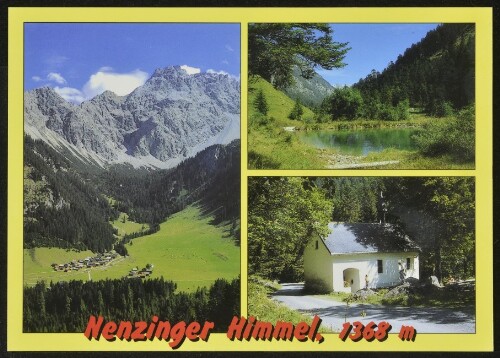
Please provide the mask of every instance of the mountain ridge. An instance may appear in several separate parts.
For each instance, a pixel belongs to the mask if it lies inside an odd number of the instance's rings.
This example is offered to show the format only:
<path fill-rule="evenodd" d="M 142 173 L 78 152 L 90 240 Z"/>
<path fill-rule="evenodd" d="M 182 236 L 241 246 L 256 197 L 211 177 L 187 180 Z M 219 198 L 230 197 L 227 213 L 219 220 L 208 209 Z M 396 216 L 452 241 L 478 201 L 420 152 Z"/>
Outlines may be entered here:
<path fill-rule="evenodd" d="M 309 79 L 302 77 L 299 69 L 295 67 L 293 71 L 294 84 L 284 89 L 283 92 L 289 97 L 295 100 L 299 100 L 303 104 L 311 108 L 319 106 L 326 97 L 333 91 L 334 87 L 319 74 L 315 72 L 313 77 Z"/>

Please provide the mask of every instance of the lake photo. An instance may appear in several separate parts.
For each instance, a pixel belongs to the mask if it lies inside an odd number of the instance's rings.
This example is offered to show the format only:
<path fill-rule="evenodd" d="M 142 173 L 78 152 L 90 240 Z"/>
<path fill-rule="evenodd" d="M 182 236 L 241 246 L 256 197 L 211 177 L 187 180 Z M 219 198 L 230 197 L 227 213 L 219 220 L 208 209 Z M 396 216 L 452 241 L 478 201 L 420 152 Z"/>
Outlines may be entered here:
<path fill-rule="evenodd" d="M 294 24 L 257 23 L 249 24 L 248 83 L 248 169 L 255 169 L 471 169 L 475 168 L 475 25 L 466 23 L 378 24 L 338 24 L 334 23 Z"/>
<path fill-rule="evenodd" d="M 333 130 L 306 131 L 297 133 L 300 140 L 317 148 L 324 149 L 333 148 L 338 150 L 340 154 L 357 155 L 366 155 L 375 152 L 380 152 L 386 149 L 392 148 L 402 150 L 413 150 L 417 148 L 416 144 L 412 137 L 416 130 L 411 128 L 406 128 L 402 129 L 398 128 L 385 128 L 381 129 L 349 130 L 331 131 Z"/>

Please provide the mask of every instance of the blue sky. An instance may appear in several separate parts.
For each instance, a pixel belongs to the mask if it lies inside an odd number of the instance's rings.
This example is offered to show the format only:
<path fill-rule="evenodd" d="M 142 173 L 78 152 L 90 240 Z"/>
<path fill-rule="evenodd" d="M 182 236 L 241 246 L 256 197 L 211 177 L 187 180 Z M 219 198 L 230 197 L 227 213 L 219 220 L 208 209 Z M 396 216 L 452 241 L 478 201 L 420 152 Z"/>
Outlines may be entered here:
<path fill-rule="evenodd" d="M 30 23 L 25 25 L 25 35 L 24 85 L 26 90 L 44 86 L 54 87 L 59 94 L 70 101 L 77 102 L 90 98 L 108 89 L 123 95 L 145 82 L 156 68 L 178 65 L 187 65 L 186 69 L 190 72 L 222 71 L 231 75 L 240 77 L 240 24 L 99 24 L 95 23 L 83 24 L 42 24 Z"/>
<path fill-rule="evenodd" d="M 333 85 L 350 85 L 355 83 L 360 79 L 365 77 L 374 69 L 381 72 L 387 66 L 390 61 L 396 61 L 398 55 L 403 53 L 405 49 L 418 42 L 424 37 L 428 31 L 436 28 L 438 24 L 407 24 L 397 23 L 395 24 L 330 24 L 334 31 L 333 36 L 334 41 L 339 42 L 348 42 L 351 49 L 347 54 L 345 60 L 347 66 L 343 68 L 330 71 L 326 71 L 322 69 L 317 70 L 318 73 Z"/>

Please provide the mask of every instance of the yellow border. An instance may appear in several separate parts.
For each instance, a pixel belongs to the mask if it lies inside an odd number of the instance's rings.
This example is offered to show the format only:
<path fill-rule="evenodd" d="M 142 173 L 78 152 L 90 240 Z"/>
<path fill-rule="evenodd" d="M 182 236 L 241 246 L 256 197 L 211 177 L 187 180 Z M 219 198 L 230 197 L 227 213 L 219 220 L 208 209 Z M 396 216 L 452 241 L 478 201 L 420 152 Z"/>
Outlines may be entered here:
<path fill-rule="evenodd" d="M 23 22 L 224 22 L 241 23 L 242 145 L 242 190 L 241 194 L 242 216 L 242 238 L 246 237 L 247 207 L 246 189 L 248 176 L 258 175 L 401 176 L 475 176 L 477 189 L 476 236 L 477 317 L 476 322 L 476 334 L 419 334 L 415 342 L 402 342 L 392 333 L 386 342 L 343 342 L 334 335 L 326 335 L 323 344 L 308 342 L 231 342 L 222 334 L 212 334 L 207 342 L 185 342 L 179 350 L 184 351 L 260 351 L 264 350 L 305 351 L 488 351 L 493 349 L 493 289 L 493 279 L 492 144 L 492 8 L 284 8 L 278 9 L 203 8 L 9 8 L 8 17 L 9 104 L 8 149 L 8 294 L 7 319 L 8 329 L 7 350 L 46 351 L 96 350 L 161 351 L 171 351 L 165 342 L 126 342 L 89 341 L 81 334 L 22 334 L 22 288 L 23 176 L 22 150 L 23 146 Z M 427 171 L 423 170 L 409 171 L 366 170 L 358 171 L 255 171 L 247 170 L 246 134 L 247 46 L 247 26 L 249 22 L 278 22 L 378 23 L 394 22 L 415 23 L 467 22 L 476 24 L 476 140 L 476 169 L 468 171 Z M 247 243 L 244 238 L 241 244 L 242 284 L 242 314 L 246 315 L 246 291 Z"/>

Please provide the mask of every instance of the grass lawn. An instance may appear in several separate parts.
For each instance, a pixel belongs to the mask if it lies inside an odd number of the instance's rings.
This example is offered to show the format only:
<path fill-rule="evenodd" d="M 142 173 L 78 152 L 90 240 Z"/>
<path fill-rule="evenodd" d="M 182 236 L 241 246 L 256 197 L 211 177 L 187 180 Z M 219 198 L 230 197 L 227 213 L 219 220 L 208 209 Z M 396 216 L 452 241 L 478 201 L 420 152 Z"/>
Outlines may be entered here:
<path fill-rule="evenodd" d="M 24 263 L 24 269 L 23 276 L 24 284 L 29 285 L 34 285 L 37 281 L 44 280 L 47 282 L 54 281 L 66 281 L 72 279 L 87 279 L 88 275 L 87 273 L 79 272 L 73 272 L 67 273 L 54 271 L 51 266 L 52 263 L 66 263 L 76 259 L 76 260 L 95 255 L 90 251 L 79 251 L 56 248 L 50 248 L 42 247 L 40 248 L 24 249 L 24 255 L 23 259 Z"/>
<path fill-rule="evenodd" d="M 397 164 L 391 164 L 376 168 L 374 169 L 465 169 L 474 169 L 476 165 L 472 162 L 457 163 L 453 158 L 446 156 L 427 157 L 417 152 L 392 149 L 387 149 L 378 153 L 373 152 L 364 157 L 361 162 L 374 162 L 394 160 L 400 162 Z"/>
<path fill-rule="evenodd" d="M 333 158 L 341 153 L 334 149 L 317 149 L 303 142 L 297 137 L 296 133 L 286 132 L 280 128 L 276 128 L 271 124 L 259 127 L 249 127 L 248 146 L 249 169 L 326 169 L 329 163 L 328 158 Z M 391 148 L 378 152 L 372 152 L 356 161 L 358 163 L 369 163 L 389 161 L 396 161 L 400 163 L 374 167 L 368 167 L 360 169 L 462 169 L 474 169 L 474 162 L 458 162 L 450 156 L 444 155 L 433 157 L 425 156 L 417 151 L 400 150 Z"/>
<path fill-rule="evenodd" d="M 318 150 L 299 141 L 293 133 L 283 131 L 283 127 L 300 127 L 304 125 L 303 121 L 292 120 L 287 117 L 296 103 L 282 92 L 277 90 L 268 82 L 260 78 L 254 78 L 249 81 L 248 110 L 248 146 L 249 168 L 254 169 L 299 169 L 324 168 L 328 162 L 318 156 Z M 261 121 L 263 117 L 256 110 L 254 104 L 256 96 L 262 90 L 269 108 L 265 121 Z M 303 118 L 310 121 L 315 115 L 309 108 L 303 106 Z"/>
<path fill-rule="evenodd" d="M 323 157 L 319 155 L 319 150 L 300 141 L 294 133 L 286 132 L 279 128 L 274 128 L 270 125 L 265 128 L 261 128 L 257 129 L 249 128 L 248 143 L 248 165 L 250 169 L 324 169 L 327 165 L 327 160 Z M 336 152 L 326 150 L 327 154 L 333 154 Z"/>
<path fill-rule="evenodd" d="M 111 279 L 125 277 L 133 267 L 143 268 L 148 262 L 154 264 L 153 278 L 162 276 L 166 279 L 174 281 L 178 284 L 178 290 L 193 291 L 200 286 L 210 286 L 217 278 L 234 279 L 240 274 L 240 249 L 228 235 L 230 225 L 210 226 L 211 217 L 202 217 L 198 208 L 191 206 L 172 216 L 160 225 L 160 232 L 134 239 L 126 246 L 130 256 L 119 258 L 109 266 L 96 267 L 91 270 L 91 280 Z M 39 280 L 51 281 L 88 280 L 88 274 L 85 270 L 67 273 L 53 271 L 50 266 L 52 262 L 60 263 L 94 255 L 89 251 L 79 252 L 53 248 L 37 248 L 30 250 L 24 250 L 24 284 L 32 285 Z"/>
<path fill-rule="evenodd" d="M 154 271 L 152 277 L 162 276 L 166 279 L 175 281 L 178 285 L 179 289 L 189 291 L 195 290 L 199 286 L 208 286 L 218 278 L 232 279 L 237 277 L 240 272 L 240 248 L 236 246 L 232 238 L 228 237 L 229 225 L 223 226 L 216 226 L 210 225 L 211 217 L 202 217 L 198 208 L 191 206 L 178 213 L 173 215 L 165 222 L 161 224 L 159 232 L 132 240 L 127 246 L 130 257 L 130 263 L 141 267 L 149 263 L 154 263 Z"/>

